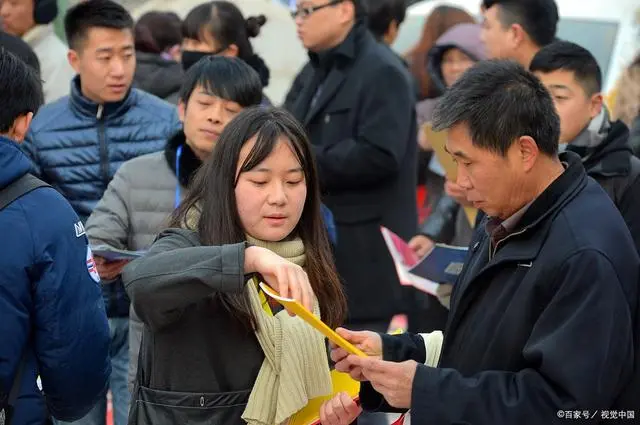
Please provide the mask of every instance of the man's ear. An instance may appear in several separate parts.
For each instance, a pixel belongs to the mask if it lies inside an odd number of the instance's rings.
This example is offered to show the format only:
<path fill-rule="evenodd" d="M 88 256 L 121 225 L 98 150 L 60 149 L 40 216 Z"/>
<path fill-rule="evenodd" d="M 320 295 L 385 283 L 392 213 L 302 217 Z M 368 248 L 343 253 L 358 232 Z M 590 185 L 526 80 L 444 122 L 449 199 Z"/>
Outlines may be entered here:
<path fill-rule="evenodd" d="M 350 1 L 344 1 L 339 4 L 340 10 L 341 11 L 339 19 L 341 24 L 345 24 L 355 20 L 356 10 L 354 2 Z"/>
<path fill-rule="evenodd" d="M 530 171 L 533 167 L 539 155 L 539 148 L 536 142 L 532 137 L 528 136 L 523 136 L 518 139 L 517 145 L 518 149 L 517 154 L 525 172 Z"/>
<path fill-rule="evenodd" d="M 603 106 L 604 100 L 602 93 L 597 93 L 593 95 L 592 94 L 590 101 L 590 113 L 591 119 L 592 119 L 599 115 L 601 111 Z"/>
<path fill-rule="evenodd" d="M 391 45 L 396 39 L 398 35 L 399 30 L 399 26 L 397 21 L 395 19 L 390 22 L 390 23 L 385 34 L 384 35 L 384 41 L 387 45 Z"/>
<path fill-rule="evenodd" d="M 71 66 L 78 75 L 80 72 L 80 68 L 79 64 L 80 60 L 78 52 L 74 50 L 70 49 L 67 54 L 68 61 Z"/>
<path fill-rule="evenodd" d="M 20 116 L 15 120 L 13 125 L 8 134 L 11 139 L 21 144 L 25 139 L 34 114 L 31 112 L 29 112 Z"/>
<path fill-rule="evenodd" d="M 510 26 L 509 31 L 514 48 L 515 47 L 521 46 L 528 37 L 526 32 L 520 24 L 515 23 Z"/>

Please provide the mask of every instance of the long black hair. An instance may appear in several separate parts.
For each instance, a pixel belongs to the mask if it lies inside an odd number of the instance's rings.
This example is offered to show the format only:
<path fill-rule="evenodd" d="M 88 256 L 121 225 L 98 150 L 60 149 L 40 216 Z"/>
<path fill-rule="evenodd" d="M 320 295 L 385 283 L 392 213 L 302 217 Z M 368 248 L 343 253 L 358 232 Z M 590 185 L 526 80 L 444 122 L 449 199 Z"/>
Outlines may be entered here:
<path fill-rule="evenodd" d="M 287 139 L 303 170 L 308 191 L 300 220 L 292 233 L 300 237 L 305 245 L 306 255 L 306 270 L 313 289 L 318 299 L 323 320 L 334 328 L 341 325 L 346 313 L 346 298 L 332 258 L 328 236 L 322 219 L 319 184 L 310 143 L 303 128 L 292 115 L 282 109 L 259 106 L 248 108 L 236 116 L 224 129 L 211 156 L 203 165 L 195 176 L 185 200 L 175 212 L 172 218 L 171 227 L 187 227 L 198 232 L 202 245 L 218 245 L 238 243 L 247 239 L 239 216 L 235 195 L 236 177 L 241 150 L 248 141 L 255 138 L 254 146 L 240 167 L 240 173 L 249 171 L 257 166 L 269 156 L 280 139 Z M 249 329 L 256 329 L 256 321 L 246 294 L 230 294 L 216 293 L 215 298 L 221 301 L 222 305 Z M 196 211 L 200 214 L 196 225 L 192 219 Z"/>

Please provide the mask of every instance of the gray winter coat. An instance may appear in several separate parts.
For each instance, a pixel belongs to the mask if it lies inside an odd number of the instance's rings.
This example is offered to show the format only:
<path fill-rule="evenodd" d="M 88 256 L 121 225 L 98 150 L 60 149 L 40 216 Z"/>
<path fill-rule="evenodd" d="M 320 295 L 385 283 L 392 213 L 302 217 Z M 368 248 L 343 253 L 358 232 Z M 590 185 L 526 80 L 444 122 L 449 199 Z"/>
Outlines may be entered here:
<path fill-rule="evenodd" d="M 184 144 L 184 151 L 180 160 L 180 182 L 179 198 L 184 196 L 186 184 L 200 164 L 192 152 L 184 143 L 184 136 L 181 131 L 169 141 L 164 151 L 141 156 L 123 164 L 114 177 L 86 224 L 86 231 L 92 246 L 107 245 L 118 249 L 137 250 L 145 250 L 149 248 L 159 233 L 168 226 L 169 217 L 175 208 L 178 181 L 175 170 L 176 148 Z M 129 381 L 131 390 L 134 383 L 142 331 L 142 324 L 131 307 L 129 316 L 130 320 L 129 339 L 130 360 L 129 365 Z"/>

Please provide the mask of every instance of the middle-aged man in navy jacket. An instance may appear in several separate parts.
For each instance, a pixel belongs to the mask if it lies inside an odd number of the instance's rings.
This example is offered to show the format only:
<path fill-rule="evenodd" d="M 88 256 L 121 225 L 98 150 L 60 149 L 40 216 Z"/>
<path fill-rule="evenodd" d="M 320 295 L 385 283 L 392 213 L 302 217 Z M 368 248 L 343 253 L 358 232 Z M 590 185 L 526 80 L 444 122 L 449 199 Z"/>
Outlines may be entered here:
<path fill-rule="evenodd" d="M 512 424 L 527 425 L 554 424 L 595 415 L 593 423 L 609 423 L 621 411 L 639 413 L 638 364 L 640 357 L 638 315 L 638 287 L 640 260 L 626 224 L 610 198 L 594 180 L 589 178 L 578 155 L 570 151 L 558 156 L 559 122 L 550 94 L 535 76 L 511 61 L 485 61 L 468 70 L 444 96 L 434 116 L 434 129 L 448 129 L 447 148 L 458 163 L 457 183 L 464 188 L 468 200 L 488 215 L 476 230 L 465 265 L 452 291 L 450 316 L 442 341 L 431 335 L 381 336 L 372 332 L 356 333 L 340 331 L 351 341 L 384 359 L 348 357 L 342 349 L 332 350 L 337 370 L 348 371 L 356 378 L 369 381 L 362 386 L 360 395 L 364 408 L 410 408 L 412 424 Z M 441 347 L 440 355 L 428 356 Z"/>

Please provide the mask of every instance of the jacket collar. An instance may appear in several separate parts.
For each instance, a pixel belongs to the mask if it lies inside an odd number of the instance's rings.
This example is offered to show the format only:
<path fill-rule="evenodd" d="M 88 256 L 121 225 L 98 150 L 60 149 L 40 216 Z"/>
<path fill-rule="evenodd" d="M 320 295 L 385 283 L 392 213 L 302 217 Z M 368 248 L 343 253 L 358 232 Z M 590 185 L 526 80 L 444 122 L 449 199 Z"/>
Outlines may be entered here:
<path fill-rule="evenodd" d="M 353 27 L 343 42 L 331 49 L 321 52 L 309 52 L 310 64 L 316 69 L 320 69 L 328 73 L 334 64 L 341 67 L 349 63 L 355 59 L 360 41 L 366 34 L 366 29 L 360 21 L 356 21 Z"/>
<path fill-rule="evenodd" d="M 81 91 L 80 84 L 80 76 L 76 75 L 71 83 L 70 103 L 73 110 L 80 115 L 88 117 L 93 117 L 97 119 L 104 119 L 124 115 L 134 103 L 136 94 L 135 90 L 130 88 L 123 100 L 116 102 L 111 102 L 103 104 L 98 104 L 84 96 Z"/>
<path fill-rule="evenodd" d="M 490 258 L 491 246 L 490 237 L 482 230 L 477 230 L 476 235 L 484 235 L 469 249 L 473 254 L 468 257 L 463 271 L 458 280 L 459 289 L 455 291 L 452 300 L 452 311 L 455 311 L 447 328 L 449 334 L 456 327 L 471 303 L 473 298 L 472 294 L 488 281 L 479 277 L 503 262 L 517 262 L 525 267 L 531 267 L 533 261 L 537 256 L 546 238 L 554 217 L 558 215 L 564 206 L 581 192 L 587 183 L 587 176 L 578 154 L 567 152 L 560 155 L 561 161 L 566 164 L 566 169 L 549 187 L 533 201 L 521 218 L 512 233 L 500 242 L 504 243 L 508 240 L 508 244 L 497 250 L 494 257 Z M 445 332 L 445 345 L 447 340 Z"/>
<path fill-rule="evenodd" d="M 625 124 L 620 121 L 616 121 L 607 126 L 604 130 L 599 133 L 600 141 L 585 149 L 584 146 L 574 146 L 573 142 L 567 146 L 567 150 L 575 152 L 581 156 L 583 164 L 589 175 L 593 177 L 606 177 L 625 176 L 630 173 L 631 164 L 629 159 L 632 155 L 632 150 L 628 143 L 629 131 Z M 585 129 L 581 135 L 582 137 L 586 138 L 590 137 L 591 133 L 590 129 Z"/>
<path fill-rule="evenodd" d="M 570 200 L 574 198 L 587 184 L 587 175 L 579 156 L 572 152 L 566 152 L 560 155 L 560 159 L 566 166 L 565 171 L 555 180 L 534 200 L 526 210 L 511 233 L 505 238 L 498 242 L 496 248 L 504 248 L 503 244 L 509 240 L 509 249 L 496 249 L 495 257 L 486 267 L 490 267 L 502 261 L 530 260 L 536 257 L 546 237 L 548 226 L 552 220 Z M 484 241 L 482 249 L 492 249 L 487 237 Z M 479 248 L 480 243 L 476 243 L 472 248 L 472 252 Z M 482 227 L 486 227 L 486 217 Z"/>
<path fill-rule="evenodd" d="M 195 173 L 201 165 L 202 163 L 194 153 L 186 142 L 186 138 L 183 131 L 179 131 L 169 139 L 165 147 L 164 153 L 168 164 L 174 175 L 177 175 L 176 164 L 177 151 L 180 146 L 183 146 L 180 158 L 180 170 L 179 181 L 182 187 L 188 187 Z"/>

